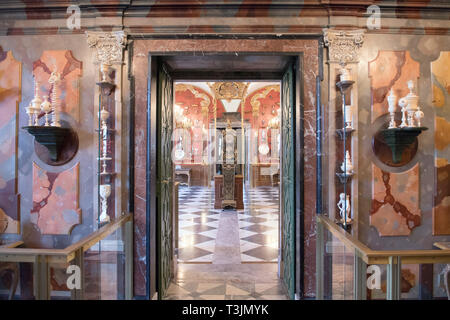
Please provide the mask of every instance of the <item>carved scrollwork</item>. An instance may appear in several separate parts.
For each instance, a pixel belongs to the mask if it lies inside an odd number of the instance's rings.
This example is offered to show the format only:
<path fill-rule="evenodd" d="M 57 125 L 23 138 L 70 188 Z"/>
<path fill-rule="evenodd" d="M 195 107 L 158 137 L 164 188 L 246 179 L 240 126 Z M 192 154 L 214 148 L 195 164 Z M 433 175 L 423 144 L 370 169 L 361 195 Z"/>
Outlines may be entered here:
<path fill-rule="evenodd" d="M 267 95 L 269 93 L 273 90 L 278 90 L 278 85 L 271 85 L 264 87 L 264 90 L 263 90 L 258 93 L 253 95 L 250 101 L 252 108 L 253 115 L 254 117 L 258 117 L 261 103 L 260 103 L 259 99 L 264 99 Z"/>
<path fill-rule="evenodd" d="M 355 63 L 359 62 L 359 50 L 362 46 L 364 41 L 364 30 L 360 29 L 356 30 L 345 30 L 323 29 L 324 35 L 324 41 L 329 50 L 329 61 L 332 63 L 339 63 L 342 67 L 349 63 Z"/>

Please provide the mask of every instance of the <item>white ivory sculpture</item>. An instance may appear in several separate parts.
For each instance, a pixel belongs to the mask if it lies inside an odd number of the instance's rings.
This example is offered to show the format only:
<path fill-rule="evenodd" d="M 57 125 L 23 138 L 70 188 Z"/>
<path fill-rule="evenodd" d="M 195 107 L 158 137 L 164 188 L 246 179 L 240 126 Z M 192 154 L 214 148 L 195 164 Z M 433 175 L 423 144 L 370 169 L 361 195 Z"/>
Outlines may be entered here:
<path fill-rule="evenodd" d="M 107 185 L 100 185 L 101 208 L 101 214 L 99 218 L 100 222 L 109 222 L 111 218 L 107 215 L 107 211 L 108 207 L 107 204 L 107 200 L 111 194 L 111 185 L 105 184 Z"/>
<path fill-rule="evenodd" d="M 34 120 L 33 122 L 34 109 L 31 103 L 30 103 L 28 107 L 24 108 L 26 109 L 26 112 L 29 118 L 28 121 L 28 126 L 33 126 Z"/>
<path fill-rule="evenodd" d="M 111 158 L 107 157 L 107 153 L 108 135 L 108 130 L 106 121 L 109 117 L 110 115 L 108 111 L 104 109 L 103 108 L 100 112 L 101 125 L 102 139 L 102 156 L 100 160 L 104 161 L 102 166 L 103 168 L 102 174 L 106 174 L 106 160 L 111 160 Z"/>
<path fill-rule="evenodd" d="M 341 166 L 341 170 L 348 175 L 354 174 L 353 173 L 353 167 L 350 156 L 348 149 L 346 152 L 346 156 L 344 161 L 342 162 Z"/>
<path fill-rule="evenodd" d="M 388 110 L 390 114 L 390 116 L 389 129 L 396 128 L 395 116 L 396 108 L 397 98 L 395 94 L 393 89 L 391 89 L 390 92 L 389 96 L 387 97 L 388 105 Z"/>
<path fill-rule="evenodd" d="M 59 121 L 60 103 L 60 97 L 59 86 L 61 79 L 60 75 L 56 70 L 52 72 L 48 82 L 53 85 L 52 93 L 51 97 L 52 117 L 52 121 L 51 126 L 61 127 L 61 125 Z"/>
<path fill-rule="evenodd" d="M 44 96 L 44 101 L 41 105 L 41 109 L 45 114 L 45 125 L 43 126 L 48 126 L 50 125 L 48 121 L 48 115 L 51 110 L 51 105 L 48 99 L 48 96 Z"/>
<path fill-rule="evenodd" d="M 418 109 L 415 113 L 414 116 L 417 122 L 417 126 L 420 127 L 421 127 L 421 120 L 424 116 L 424 114 L 422 110 L 421 110 L 419 106 Z"/>
<path fill-rule="evenodd" d="M 103 63 L 102 63 L 100 67 L 101 75 L 102 73 L 102 78 L 101 82 L 107 82 L 108 73 L 110 65 Z"/>
<path fill-rule="evenodd" d="M 350 199 L 348 194 L 347 197 L 344 193 L 340 193 L 340 200 L 337 205 L 340 211 L 340 215 L 341 219 L 342 222 L 346 221 L 346 223 L 350 223 L 351 221 L 351 216 Z"/>
<path fill-rule="evenodd" d="M 399 128 L 412 127 L 416 127 L 415 119 L 418 121 L 418 126 L 420 126 L 420 119 L 422 119 L 424 115 L 419 106 L 418 107 L 419 97 L 413 92 L 414 86 L 414 82 L 411 80 L 408 81 L 408 87 L 410 91 L 407 95 L 401 98 L 398 103 L 401 108 L 402 114 L 402 122 Z"/>
<path fill-rule="evenodd" d="M 340 81 L 351 81 L 352 79 L 351 75 L 348 69 L 347 68 L 344 68 L 340 69 Z"/>
<path fill-rule="evenodd" d="M 406 110 L 407 102 L 404 96 L 404 98 L 399 99 L 399 106 L 401 107 L 402 117 L 402 121 L 400 125 L 400 128 L 403 128 L 408 126 L 407 121 L 406 113 L 408 112 Z"/>
<path fill-rule="evenodd" d="M 350 105 L 345 105 L 344 109 L 344 113 L 345 119 L 344 118 L 346 125 L 346 129 L 353 129 L 352 126 L 352 106 Z"/>
<path fill-rule="evenodd" d="M 419 107 L 418 106 L 419 97 L 415 94 L 413 92 L 414 87 L 414 83 L 411 79 L 409 82 L 408 80 L 408 87 L 410 91 L 406 97 L 405 96 L 407 103 L 406 109 L 408 116 L 407 120 L 409 128 L 410 127 L 415 127 L 414 115 L 416 111 L 418 111 Z"/>
<path fill-rule="evenodd" d="M 34 116 L 34 126 L 38 126 L 38 117 L 40 112 L 42 100 L 39 96 L 39 84 L 36 80 L 35 85 L 35 94 L 33 99 L 31 102 L 31 104 Z"/>

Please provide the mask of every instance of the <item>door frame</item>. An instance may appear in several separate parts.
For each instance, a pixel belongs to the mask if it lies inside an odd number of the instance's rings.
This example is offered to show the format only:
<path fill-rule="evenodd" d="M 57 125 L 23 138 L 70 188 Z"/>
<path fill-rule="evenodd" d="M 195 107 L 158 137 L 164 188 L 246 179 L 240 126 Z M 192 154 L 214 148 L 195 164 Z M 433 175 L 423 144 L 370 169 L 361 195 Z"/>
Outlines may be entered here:
<path fill-rule="evenodd" d="M 302 203 L 297 204 L 297 193 L 303 192 L 303 168 L 297 167 L 297 157 L 295 151 L 297 146 L 301 149 L 301 145 L 297 145 L 297 135 L 297 131 L 303 131 L 302 127 L 297 130 L 298 122 L 293 120 L 292 127 L 294 170 L 293 176 L 288 179 L 295 182 L 294 189 L 294 195 L 291 200 L 294 205 L 294 234 L 291 234 L 291 238 L 294 239 L 294 269 L 292 274 L 294 283 L 294 292 L 297 293 L 297 289 L 302 286 L 302 266 L 295 262 L 295 257 L 303 252 L 303 243 L 296 243 L 298 231 L 296 227 L 303 228 L 303 219 L 302 215 L 297 217 L 297 208 L 302 206 Z M 277 81 L 281 81 L 286 69 L 277 73 L 261 75 L 260 73 L 245 72 L 243 73 L 217 73 L 213 72 L 196 74 L 193 76 L 189 73 L 178 73 L 171 71 L 172 85 L 177 81 L 184 80 L 193 80 L 192 77 L 197 78 L 194 80 L 214 80 L 226 78 L 238 81 L 240 80 Z M 294 118 L 300 120 L 300 126 L 302 126 L 302 119 L 296 115 L 301 114 L 303 97 L 301 92 L 297 91 L 300 86 L 297 85 L 302 79 L 301 75 L 300 62 L 303 58 L 303 53 L 296 56 L 292 56 L 292 60 L 286 68 L 293 68 L 293 81 L 294 99 L 291 111 Z M 155 229 L 154 236 L 156 245 L 150 247 L 154 251 L 155 260 L 149 262 L 154 262 L 155 277 L 152 281 L 156 284 L 155 289 L 158 294 L 159 299 L 161 279 L 155 278 L 160 275 L 159 269 L 161 261 L 160 257 L 168 255 L 159 252 L 161 240 L 159 237 L 160 233 Z M 279 245 L 279 258 L 278 265 L 280 278 L 284 277 L 282 270 L 284 270 L 283 249 L 283 233 L 285 232 L 282 223 L 285 219 L 283 213 L 282 188 L 280 183 L 280 191 L 279 222 L 280 226 Z M 150 218 L 153 222 L 154 227 L 160 225 L 161 212 L 159 210 L 157 195 L 152 193 L 150 197 L 155 198 L 156 205 L 153 212 L 150 212 Z M 164 62 L 162 55 L 149 55 L 151 60 L 151 70 L 155 70 L 159 73 L 159 69 Z M 156 103 L 151 113 L 161 114 L 159 99 L 160 100 L 158 87 L 160 80 L 157 78 L 156 91 L 150 92 L 150 96 L 155 98 Z M 160 128 L 159 123 L 160 119 L 156 119 L 156 122 L 149 122 L 156 126 L 154 137 L 158 137 L 161 132 L 156 132 Z M 156 146 L 155 150 L 156 155 L 154 158 L 158 161 L 160 142 L 156 141 Z M 156 191 L 160 182 L 158 178 L 151 183 Z M 152 170 L 157 172 L 158 162 L 151 166 Z M 150 175 L 158 177 L 158 173 Z M 222 55 L 222 51 L 215 54 Z M 281 53 L 272 53 L 272 55 L 277 55 Z M 152 89 L 152 83 L 150 83 L 150 90 Z M 295 285 L 300 281 L 300 286 Z M 300 176 L 300 180 L 295 178 Z M 298 212 L 302 213 L 301 208 Z M 174 252 L 169 254 L 173 256 Z M 301 255 L 299 260 L 302 261 Z M 300 235 L 300 239 L 304 238 Z M 281 141 L 284 141 L 283 136 Z"/>
<path fill-rule="evenodd" d="M 155 280 L 156 271 L 155 260 L 155 248 L 152 244 L 156 244 L 155 231 L 155 203 L 154 197 L 156 186 L 155 180 L 156 151 L 156 127 L 154 122 L 156 114 L 156 98 L 154 94 L 156 82 L 147 74 L 147 94 L 146 99 L 147 119 L 147 131 L 145 135 L 146 147 L 146 179 L 145 224 L 145 269 L 143 273 L 146 281 L 146 293 L 142 296 L 141 290 L 135 290 L 135 299 L 153 299 L 156 291 Z M 304 163 L 304 145 L 303 136 L 304 129 L 303 109 L 306 102 L 309 111 L 316 111 L 317 106 L 313 103 L 304 101 L 304 91 L 308 86 L 308 90 L 317 89 L 304 81 L 304 73 L 296 72 L 296 111 L 297 115 L 295 121 L 296 127 L 294 136 L 296 153 L 303 155 L 295 158 L 295 173 L 296 189 L 295 196 L 296 208 L 295 212 L 296 220 L 295 232 L 296 246 L 295 272 L 296 276 L 296 298 L 302 299 L 305 288 L 303 284 L 304 272 L 304 237 L 303 233 L 305 213 L 303 201 L 297 201 L 304 199 L 304 189 L 303 184 L 305 180 L 303 167 Z M 317 66 L 302 71 L 307 71 L 322 74 L 322 35 L 298 35 L 277 37 L 268 35 L 252 36 L 252 38 L 280 41 L 280 43 L 288 44 L 288 48 L 281 47 L 281 51 L 268 51 L 263 48 L 250 52 L 240 52 L 241 55 L 286 55 L 299 57 L 299 64 L 304 64 L 304 52 L 307 52 L 308 66 L 311 61 Z M 139 49 L 147 47 L 148 72 L 155 75 L 154 62 L 156 57 L 168 55 L 197 55 L 190 42 L 185 49 L 193 51 L 182 51 L 177 48 L 172 51 L 152 50 L 154 43 L 165 39 L 169 41 L 175 39 L 170 37 L 156 37 L 148 36 L 143 39 L 140 35 L 134 40 L 142 40 Z M 185 35 L 181 37 L 190 41 L 205 41 L 209 40 L 232 41 L 249 41 L 248 47 L 254 39 L 249 38 L 250 36 L 240 35 L 225 37 L 203 36 L 190 37 Z M 135 103 L 138 98 L 134 97 L 136 81 L 132 71 L 129 75 L 133 90 L 130 90 L 130 98 L 133 109 L 137 103 L 136 114 L 143 111 L 141 102 Z M 214 55 L 221 55 L 234 54 L 234 51 L 215 51 L 203 53 Z M 130 44 L 130 66 L 137 55 L 133 53 L 134 44 Z M 134 209 L 135 190 L 130 193 L 130 204 Z M 239 79 L 232 73 L 229 77 L 221 76 L 222 80 L 233 79 Z M 135 234 L 135 244 L 143 236 Z M 143 256 L 139 254 L 134 258 L 143 261 Z M 294 45 L 290 46 L 292 42 L 285 39 L 293 39 Z M 307 43 L 313 44 L 312 51 Z M 130 176 L 130 181 L 134 181 L 134 177 Z M 141 52 L 139 57 L 145 57 Z M 174 75 L 175 79 L 181 75 Z M 271 79 L 266 75 L 264 79 Z M 277 76 L 276 81 L 282 78 Z M 139 91 L 143 93 L 142 86 Z M 135 127 L 133 122 L 130 127 Z M 143 79 L 141 71 L 140 79 Z M 251 80 L 249 76 L 245 80 Z M 307 223 L 311 226 L 311 220 Z M 311 198 L 316 198 L 313 194 Z M 293 49 L 297 46 L 298 50 Z"/>

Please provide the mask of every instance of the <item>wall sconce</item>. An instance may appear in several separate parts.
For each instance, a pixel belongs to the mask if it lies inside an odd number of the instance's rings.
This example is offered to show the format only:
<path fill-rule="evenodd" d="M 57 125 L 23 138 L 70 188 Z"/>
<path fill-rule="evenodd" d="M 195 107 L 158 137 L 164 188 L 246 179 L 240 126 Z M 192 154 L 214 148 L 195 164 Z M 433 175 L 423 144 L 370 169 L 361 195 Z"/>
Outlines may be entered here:
<path fill-rule="evenodd" d="M 61 165 L 71 160 L 78 150 L 78 139 L 75 131 L 68 127 L 61 127 L 59 114 L 60 110 L 60 90 L 61 76 L 56 70 L 52 72 L 48 81 L 52 86 L 51 103 L 45 95 L 45 102 L 40 98 L 39 91 L 39 83 L 35 80 L 35 93 L 33 98 L 28 107 L 25 108 L 26 112 L 29 117 L 28 126 L 22 127 L 22 129 L 27 130 L 30 134 L 34 136 L 36 142 L 45 147 L 48 153 L 49 162 L 46 164 L 53 165 Z M 39 116 L 41 109 L 45 115 L 45 124 L 42 126 L 39 125 Z M 48 116 L 51 111 L 52 117 L 51 125 L 49 123 Z M 65 158 L 60 158 L 63 153 Z"/>

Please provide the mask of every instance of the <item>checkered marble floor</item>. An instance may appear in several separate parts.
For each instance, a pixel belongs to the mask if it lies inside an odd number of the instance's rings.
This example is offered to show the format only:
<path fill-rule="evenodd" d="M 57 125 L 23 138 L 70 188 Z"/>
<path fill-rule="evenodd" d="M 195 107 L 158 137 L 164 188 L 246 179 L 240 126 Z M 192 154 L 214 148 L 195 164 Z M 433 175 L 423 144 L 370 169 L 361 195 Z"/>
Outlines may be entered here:
<path fill-rule="evenodd" d="M 285 291 L 280 283 L 263 283 L 247 282 L 223 281 L 206 282 L 178 280 L 170 285 L 165 300 L 285 300 L 288 298 L 284 293 Z"/>
<path fill-rule="evenodd" d="M 278 199 L 279 191 L 279 187 L 258 187 L 256 188 L 248 188 L 244 195 L 244 205 L 245 209 L 238 216 L 239 222 L 239 231 L 241 254 L 241 260 L 243 263 L 248 262 L 278 262 L 278 232 L 279 210 L 279 203 Z"/>
<path fill-rule="evenodd" d="M 214 209 L 214 188 L 196 186 L 190 187 L 180 185 L 179 192 L 179 243 L 178 258 L 180 263 L 213 263 L 215 245 L 219 224 L 221 209 Z M 266 187 L 248 188 L 244 192 L 244 210 L 237 210 L 238 221 L 241 263 L 258 262 L 277 262 L 278 254 L 278 222 L 279 216 L 278 187 Z"/>
<path fill-rule="evenodd" d="M 200 265 L 186 264 L 180 264 L 178 270 L 176 277 L 172 282 L 168 290 L 164 299 L 169 300 L 284 300 L 288 299 L 282 283 L 277 274 L 277 264 L 234 264 L 224 265 L 204 264 Z"/>
<path fill-rule="evenodd" d="M 179 226 L 178 261 L 184 263 L 212 263 L 216 238 L 221 210 L 217 210 L 213 208 L 214 189 L 205 187 L 195 187 L 179 186 Z"/>

